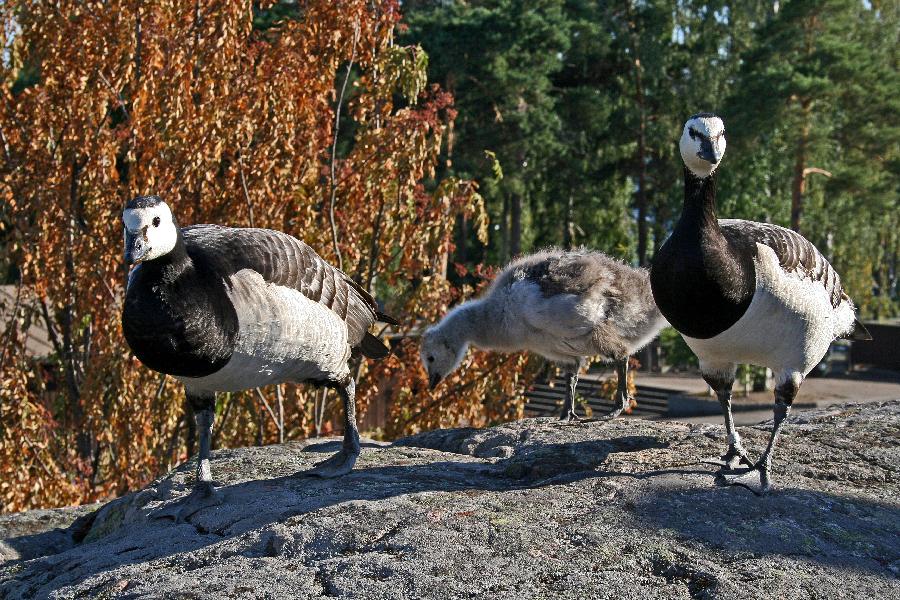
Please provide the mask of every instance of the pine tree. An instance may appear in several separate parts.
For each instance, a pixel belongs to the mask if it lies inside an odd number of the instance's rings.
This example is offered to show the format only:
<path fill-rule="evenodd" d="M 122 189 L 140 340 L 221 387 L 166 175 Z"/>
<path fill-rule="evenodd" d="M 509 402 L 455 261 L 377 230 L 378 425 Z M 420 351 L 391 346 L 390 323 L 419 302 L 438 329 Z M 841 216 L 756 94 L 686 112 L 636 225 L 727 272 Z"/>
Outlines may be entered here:
<path fill-rule="evenodd" d="M 895 264 L 898 253 L 897 189 L 898 127 L 888 116 L 897 114 L 898 102 L 896 7 L 888 9 L 865 8 L 853 0 L 795 0 L 784 4 L 757 32 L 752 48 L 743 57 L 743 67 L 728 108 L 729 154 L 740 156 L 740 166 L 722 193 L 755 194 L 759 216 L 788 225 L 813 241 L 839 268 L 852 295 L 868 314 L 891 313 L 897 284 L 889 264 Z"/>

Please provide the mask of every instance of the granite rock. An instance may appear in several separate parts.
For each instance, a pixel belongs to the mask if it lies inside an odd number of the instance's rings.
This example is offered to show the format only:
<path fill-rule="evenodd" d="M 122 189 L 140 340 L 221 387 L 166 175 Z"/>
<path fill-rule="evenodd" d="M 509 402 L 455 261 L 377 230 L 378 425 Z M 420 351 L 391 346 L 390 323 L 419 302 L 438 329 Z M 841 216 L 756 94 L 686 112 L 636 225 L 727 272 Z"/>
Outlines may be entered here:
<path fill-rule="evenodd" d="M 188 463 L 145 488 L 99 507 L 21 513 L 0 518 L 0 596 L 7 598 L 493 598 L 900 598 L 900 401 L 839 406 L 802 413 L 791 419 L 774 460 L 775 491 L 765 497 L 716 484 L 715 467 L 703 462 L 724 452 L 723 427 L 630 419 L 562 424 L 553 419 L 530 419 L 490 428 L 431 431 L 390 444 L 367 442 L 353 474 L 335 480 L 304 477 L 301 472 L 340 446 L 336 439 L 214 451 L 213 471 L 225 495 L 225 503 L 196 512 L 185 524 L 151 517 L 152 510 L 189 492 L 194 464 Z M 741 428 L 746 446 L 758 453 L 767 440 L 768 426 Z"/>

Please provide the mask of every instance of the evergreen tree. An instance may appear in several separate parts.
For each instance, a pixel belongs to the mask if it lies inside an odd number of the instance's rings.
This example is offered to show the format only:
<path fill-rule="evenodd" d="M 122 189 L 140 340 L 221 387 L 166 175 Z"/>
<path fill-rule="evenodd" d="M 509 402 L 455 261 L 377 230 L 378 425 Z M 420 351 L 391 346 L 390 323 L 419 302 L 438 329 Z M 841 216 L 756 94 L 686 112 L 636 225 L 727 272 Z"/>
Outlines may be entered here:
<path fill-rule="evenodd" d="M 530 245 L 524 233 L 530 221 L 527 211 L 529 198 L 543 194 L 545 174 L 556 151 L 559 123 L 551 93 L 551 74 L 559 69 L 561 59 L 568 46 L 568 32 L 562 9 L 562 0 L 488 0 L 469 3 L 418 3 L 418 9 L 408 6 L 409 39 L 421 44 L 430 57 L 429 76 L 455 95 L 458 115 L 447 158 L 450 172 L 466 177 L 476 177 L 481 181 L 493 224 L 489 260 L 501 263 Z M 494 176 L 493 161 L 486 151 L 500 163 L 503 177 Z"/>
<path fill-rule="evenodd" d="M 753 194 L 761 218 L 782 223 L 801 232 L 818 246 L 842 273 L 847 288 L 866 314 L 885 315 L 895 310 L 898 245 L 898 128 L 896 122 L 898 89 L 896 7 L 880 9 L 851 0 L 795 0 L 785 3 L 758 31 L 752 47 L 743 57 L 743 66 L 727 112 L 731 156 L 740 155 L 741 165 L 723 189 L 723 196 Z"/>

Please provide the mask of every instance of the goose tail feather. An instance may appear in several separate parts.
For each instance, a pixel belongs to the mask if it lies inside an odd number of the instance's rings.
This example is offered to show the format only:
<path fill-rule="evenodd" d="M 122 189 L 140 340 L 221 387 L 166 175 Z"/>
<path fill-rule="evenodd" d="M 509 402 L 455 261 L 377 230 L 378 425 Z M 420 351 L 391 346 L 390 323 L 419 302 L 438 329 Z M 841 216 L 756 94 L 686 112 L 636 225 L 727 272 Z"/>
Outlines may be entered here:
<path fill-rule="evenodd" d="M 363 355 L 371 359 L 380 359 L 384 358 L 390 354 L 390 349 L 378 338 L 370 333 L 367 332 L 360 344 L 360 349 Z"/>
<path fill-rule="evenodd" d="M 873 339 L 870 333 L 860 320 L 855 318 L 853 329 L 847 338 L 857 341 L 870 341 Z"/>
<path fill-rule="evenodd" d="M 384 313 L 376 311 L 376 320 L 379 322 L 385 323 L 393 325 L 400 325 L 399 321 L 393 317 Z"/>

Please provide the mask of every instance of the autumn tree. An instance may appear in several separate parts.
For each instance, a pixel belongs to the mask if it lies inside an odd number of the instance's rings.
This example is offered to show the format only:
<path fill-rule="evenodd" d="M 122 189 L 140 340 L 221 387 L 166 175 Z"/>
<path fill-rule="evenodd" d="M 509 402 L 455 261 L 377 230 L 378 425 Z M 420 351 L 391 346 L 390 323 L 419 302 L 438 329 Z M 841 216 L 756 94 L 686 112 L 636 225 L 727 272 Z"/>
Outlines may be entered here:
<path fill-rule="evenodd" d="M 120 332 L 120 314 L 126 275 L 121 258 L 121 208 L 135 194 L 159 194 L 170 203 L 183 224 L 206 222 L 273 228 L 297 235 L 375 294 L 401 321 L 394 356 L 370 368 L 361 366 L 358 402 L 363 407 L 379 393 L 393 398 L 389 427 L 395 434 L 463 419 L 476 424 L 520 414 L 518 367 L 524 358 L 474 355 L 469 369 L 457 375 L 435 405 L 418 362 L 415 340 L 403 337 L 412 329 L 432 320 L 462 293 L 435 272 L 435 258 L 452 250 L 450 236 L 455 219 L 464 214 L 483 238 L 488 224 L 476 183 L 452 177 L 436 178 L 435 166 L 455 113 L 452 96 L 426 81 L 427 56 L 419 47 L 395 44 L 400 4 L 395 0 L 311 0 L 297 4 L 224 0 L 166 1 L 114 0 L 110 2 L 7 2 L 0 6 L 3 51 L 0 129 L 3 156 L 0 184 L 7 258 L 16 270 L 17 303 L 3 333 L 0 409 L 0 494 L 4 510 L 82 502 L 125 492 L 188 457 L 192 435 L 179 384 L 142 367 L 130 354 Z M 216 445 L 264 443 L 328 430 L 330 400 L 306 387 L 290 386 L 219 396 Z M 25 331 L 35 321 L 47 329 L 54 351 L 39 360 L 24 352 Z"/>

